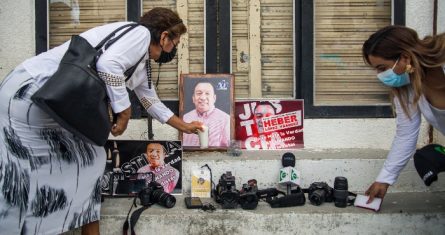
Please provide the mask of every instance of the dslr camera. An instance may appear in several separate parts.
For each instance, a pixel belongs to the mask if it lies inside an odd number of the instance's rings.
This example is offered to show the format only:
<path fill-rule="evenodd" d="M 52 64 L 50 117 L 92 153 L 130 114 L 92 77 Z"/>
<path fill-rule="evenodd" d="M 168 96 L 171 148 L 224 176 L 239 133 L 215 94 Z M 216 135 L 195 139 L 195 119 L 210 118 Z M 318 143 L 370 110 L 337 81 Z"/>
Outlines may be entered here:
<path fill-rule="evenodd" d="M 251 210 L 256 208 L 258 204 L 259 198 L 257 194 L 258 192 L 257 181 L 254 179 L 250 179 L 247 184 L 243 184 L 242 188 L 240 191 L 239 199 L 239 203 L 243 210 L 244 209 Z"/>
<path fill-rule="evenodd" d="M 163 186 L 154 180 L 154 174 L 152 174 L 152 180 L 148 185 L 148 186 L 144 188 L 139 192 L 138 196 L 140 200 L 141 205 L 145 207 L 148 207 L 156 203 L 167 208 L 171 208 L 175 206 L 176 200 L 176 198 L 172 195 L 164 191 L 164 190 Z"/>
<path fill-rule="evenodd" d="M 327 183 L 323 182 L 313 182 L 307 190 L 308 194 L 308 197 L 311 203 L 317 206 L 321 205 L 324 202 L 332 202 L 334 198 L 333 193 L 333 188 L 328 185 Z"/>
<path fill-rule="evenodd" d="M 217 203 L 221 204 L 221 205 L 223 209 L 232 209 L 237 207 L 239 196 L 239 192 L 236 188 L 235 182 L 235 178 L 229 170 L 225 174 L 221 175 L 221 176 L 214 192 L 215 200 Z"/>

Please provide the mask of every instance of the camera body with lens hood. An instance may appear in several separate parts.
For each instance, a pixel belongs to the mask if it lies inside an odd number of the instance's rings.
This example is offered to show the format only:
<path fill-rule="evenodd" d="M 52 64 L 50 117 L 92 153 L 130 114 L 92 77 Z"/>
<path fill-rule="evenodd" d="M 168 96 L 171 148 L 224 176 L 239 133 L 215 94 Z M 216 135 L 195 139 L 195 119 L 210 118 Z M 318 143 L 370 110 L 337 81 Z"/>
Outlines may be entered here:
<path fill-rule="evenodd" d="M 170 208 L 174 207 L 176 202 L 176 198 L 172 195 L 164 191 L 164 189 L 162 185 L 157 182 L 153 180 L 148 184 L 148 186 L 140 191 L 138 195 L 140 202 L 142 206 L 147 207 L 152 205 L 156 203 L 167 208 Z"/>
<path fill-rule="evenodd" d="M 243 184 L 242 188 L 240 191 L 239 199 L 239 203 L 243 210 L 244 209 L 251 210 L 256 208 L 258 204 L 259 198 L 257 194 L 258 192 L 257 181 L 254 179 L 250 179 L 247 184 Z"/>
<path fill-rule="evenodd" d="M 320 205 L 324 202 L 332 202 L 334 199 L 333 190 L 334 189 L 327 184 L 328 183 L 322 182 L 313 182 L 307 190 L 308 194 L 308 197 L 311 203 L 315 205 Z"/>

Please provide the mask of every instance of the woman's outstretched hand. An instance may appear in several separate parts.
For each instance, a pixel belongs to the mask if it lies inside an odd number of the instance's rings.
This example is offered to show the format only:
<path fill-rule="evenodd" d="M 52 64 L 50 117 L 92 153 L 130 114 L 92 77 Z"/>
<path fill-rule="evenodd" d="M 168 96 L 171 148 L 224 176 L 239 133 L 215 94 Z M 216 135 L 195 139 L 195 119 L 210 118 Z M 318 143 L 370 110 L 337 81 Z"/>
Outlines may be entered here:
<path fill-rule="evenodd" d="M 367 202 L 368 204 L 372 202 L 376 196 L 377 197 L 383 199 L 386 194 L 389 184 L 385 183 L 375 182 L 367 189 L 369 190 L 366 190 L 365 195 L 369 196 L 369 200 Z"/>
<path fill-rule="evenodd" d="M 114 123 L 111 129 L 111 132 L 113 136 L 118 136 L 123 134 L 127 127 L 129 120 L 131 116 L 131 107 L 128 108 L 117 114 L 117 120 L 115 124 Z"/>

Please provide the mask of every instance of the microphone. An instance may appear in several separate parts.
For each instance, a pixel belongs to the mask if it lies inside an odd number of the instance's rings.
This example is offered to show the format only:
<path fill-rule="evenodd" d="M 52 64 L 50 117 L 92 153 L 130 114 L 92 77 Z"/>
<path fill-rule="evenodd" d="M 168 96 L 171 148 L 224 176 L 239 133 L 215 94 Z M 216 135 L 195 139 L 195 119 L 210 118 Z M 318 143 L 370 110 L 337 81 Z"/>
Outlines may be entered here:
<path fill-rule="evenodd" d="M 281 185 L 285 185 L 287 188 L 287 195 L 291 195 L 291 187 L 293 186 L 297 186 L 301 184 L 301 182 L 298 171 L 294 168 L 295 164 L 295 157 L 293 153 L 287 152 L 282 157 L 282 162 L 283 168 L 280 169 L 279 180 L 279 184 Z"/>

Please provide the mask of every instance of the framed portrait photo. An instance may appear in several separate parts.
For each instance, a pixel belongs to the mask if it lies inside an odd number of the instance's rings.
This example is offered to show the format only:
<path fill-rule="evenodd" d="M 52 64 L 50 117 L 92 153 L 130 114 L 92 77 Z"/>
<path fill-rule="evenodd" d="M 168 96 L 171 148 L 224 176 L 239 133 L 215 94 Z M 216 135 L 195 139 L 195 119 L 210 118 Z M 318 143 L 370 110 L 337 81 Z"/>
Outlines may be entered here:
<path fill-rule="evenodd" d="M 180 118 L 186 122 L 198 121 L 203 123 L 206 129 L 204 132 L 188 134 L 181 132 L 179 134 L 179 139 L 182 140 L 182 145 L 184 149 L 193 150 L 204 150 L 208 149 L 215 150 L 226 150 L 234 136 L 234 91 L 233 86 L 234 80 L 234 76 L 230 74 L 181 74 L 179 84 L 179 110 Z"/>

